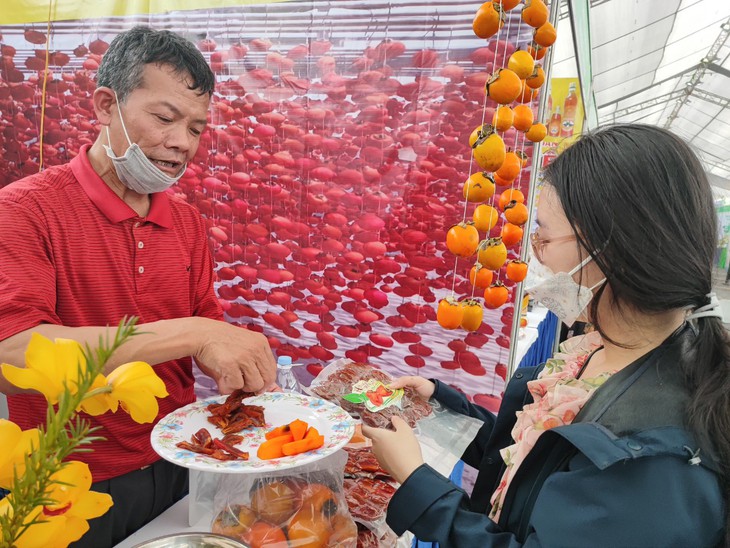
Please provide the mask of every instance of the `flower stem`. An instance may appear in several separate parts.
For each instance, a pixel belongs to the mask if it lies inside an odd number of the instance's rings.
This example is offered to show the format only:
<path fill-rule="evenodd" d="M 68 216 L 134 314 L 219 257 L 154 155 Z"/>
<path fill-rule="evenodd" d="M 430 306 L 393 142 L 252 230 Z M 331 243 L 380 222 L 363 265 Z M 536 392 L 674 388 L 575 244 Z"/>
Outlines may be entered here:
<path fill-rule="evenodd" d="M 48 496 L 55 481 L 51 477 L 64 467 L 63 461 L 80 446 L 90 441 L 89 434 L 95 430 L 91 428 L 89 422 L 77 417 L 75 424 L 70 422 L 77 414 L 77 410 L 84 399 L 97 395 L 111 392 L 111 385 L 90 390 L 94 382 L 115 350 L 135 333 L 136 318 L 125 318 L 120 322 L 112 343 L 102 337 L 97 348 L 93 350 L 87 346 L 84 351 L 86 364 L 79 363 L 78 380 L 74 391 L 67 386 L 59 396 L 57 408 L 48 405 L 46 425 L 40 427 L 39 446 L 25 456 L 25 469 L 20 476 L 15 472 L 8 499 L 13 510 L 0 516 L 0 546 L 13 546 L 32 524 L 43 522 L 42 507 L 55 503 Z"/>

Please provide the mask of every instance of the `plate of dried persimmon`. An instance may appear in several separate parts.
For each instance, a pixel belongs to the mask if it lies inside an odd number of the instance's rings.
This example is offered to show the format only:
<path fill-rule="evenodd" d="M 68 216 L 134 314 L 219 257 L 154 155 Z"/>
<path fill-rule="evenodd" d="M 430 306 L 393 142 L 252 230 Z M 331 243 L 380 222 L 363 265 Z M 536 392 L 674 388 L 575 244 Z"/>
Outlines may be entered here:
<path fill-rule="evenodd" d="M 354 434 L 355 422 L 345 410 L 325 400 L 296 393 L 272 392 L 255 395 L 241 391 L 237 391 L 228 396 L 220 396 L 196 401 L 165 416 L 155 426 L 151 434 L 151 446 L 161 457 L 180 466 L 201 471 L 235 473 L 263 472 L 291 468 L 319 460 L 345 446 Z"/>

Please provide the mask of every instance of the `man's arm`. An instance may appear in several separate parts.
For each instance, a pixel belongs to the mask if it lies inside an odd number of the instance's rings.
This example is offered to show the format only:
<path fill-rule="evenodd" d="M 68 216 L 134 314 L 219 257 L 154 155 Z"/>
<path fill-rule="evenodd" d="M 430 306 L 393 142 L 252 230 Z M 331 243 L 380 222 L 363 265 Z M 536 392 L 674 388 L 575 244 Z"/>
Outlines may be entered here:
<path fill-rule="evenodd" d="M 235 389 L 242 388 L 248 391 L 258 391 L 272 384 L 275 380 L 276 366 L 267 339 L 262 335 L 224 322 L 202 317 L 190 317 L 153 322 L 138 325 L 138 334 L 127 340 L 113 355 L 107 365 L 105 374 L 128 361 L 144 361 L 153 365 L 188 356 L 195 358 L 202 371 L 215 380 L 221 393 L 229 393 Z M 66 338 L 75 340 L 84 346 L 88 345 L 92 350 L 98 347 L 100 338 L 111 339 L 117 327 L 71 327 L 49 324 L 41 324 L 35 327 L 18 333 L 0 342 L 0 362 L 23 367 L 25 363 L 24 353 L 34 331 L 49 339 Z M 23 392 L 6 381 L 0 373 L 0 391 L 7 394 L 14 394 Z"/>

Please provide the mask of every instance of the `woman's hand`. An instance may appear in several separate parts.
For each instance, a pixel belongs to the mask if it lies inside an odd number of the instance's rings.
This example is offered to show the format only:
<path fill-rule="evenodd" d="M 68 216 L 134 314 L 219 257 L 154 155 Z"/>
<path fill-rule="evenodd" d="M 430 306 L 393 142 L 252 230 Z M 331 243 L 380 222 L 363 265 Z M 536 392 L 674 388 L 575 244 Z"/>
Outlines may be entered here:
<path fill-rule="evenodd" d="M 420 396 L 427 400 L 431 398 L 435 390 L 435 384 L 431 381 L 425 378 L 417 376 L 403 376 L 391 382 L 388 387 L 392 389 L 403 388 L 408 386 L 414 388 Z"/>
<path fill-rule="evenodd" d="M 419 443 L 412 430 L 405 421 L 395 415 L 392 420 L 395 431 L 371 427 L 366 425 L 362 426 L 363 434 L 372 440 L 373 444 L 372 448 L 373 452 L 383 469 L 387 471 L 397 482 L 402 483 L 424 462 Z"/>

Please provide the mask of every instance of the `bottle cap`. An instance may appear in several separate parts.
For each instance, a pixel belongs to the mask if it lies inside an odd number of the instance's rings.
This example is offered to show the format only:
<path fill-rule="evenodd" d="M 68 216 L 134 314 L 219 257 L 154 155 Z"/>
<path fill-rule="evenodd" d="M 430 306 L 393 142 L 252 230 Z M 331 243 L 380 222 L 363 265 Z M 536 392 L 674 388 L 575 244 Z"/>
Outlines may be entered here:
<path fill-rule="evenodd" d="M 292 364 L 292 357 L 283 355 L 278 357 L 277 361 L 277 365 L 285 367 L 293 365 Z"/>

